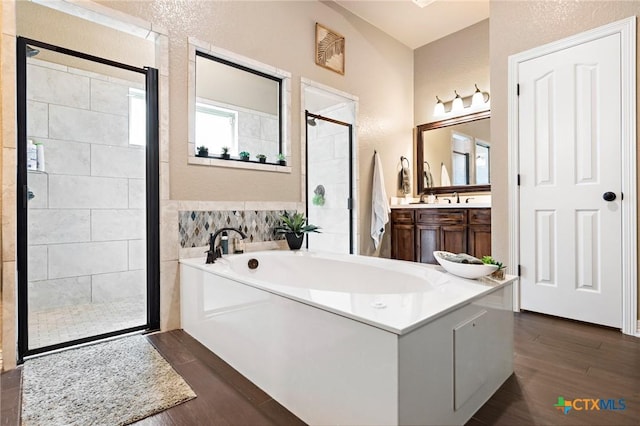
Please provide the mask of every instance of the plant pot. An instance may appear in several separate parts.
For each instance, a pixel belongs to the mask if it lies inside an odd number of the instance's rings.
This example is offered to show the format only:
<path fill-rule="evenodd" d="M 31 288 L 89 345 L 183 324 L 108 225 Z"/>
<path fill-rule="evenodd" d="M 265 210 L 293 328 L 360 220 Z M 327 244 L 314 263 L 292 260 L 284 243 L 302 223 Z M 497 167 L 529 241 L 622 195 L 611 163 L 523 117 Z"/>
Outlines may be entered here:
<path fill-rule="evenodd" d="M 240 157 L 242 161 L 248 161 L 251 159 L 248 157 Z"/>
<path fill-rule="evenodd" d="M 266 163 L 266 158 L 259 158 L 259 162 L 262 163 Z"/>
<path fill-rule="evenodd" d="M 279 165 L 284 166 L 286 166 L 286 160 L 279 160 Z"/>
<path fill-rule="evenodd" d="M 197 157 L 208 157 L 208 151 L 198 151 L 196 154 Z"/>
<path fill-rule="evenodd" d="M 225 153 L 221 154 L 221 158 L 226 160 L 230 159 L 230 154 L 226 153 L 228 154 L 223 154 Z"/>
<path fill-rule="evenodd" d="M 298 250 L 301 248 L 304 238 L 304 234 L 299 235 L 299 236 L 294 233 L 286 233 L 285 236 L 288 245 L 291 250 Z"/>
<path fill-rule="evenodd" d="M 490 277 L 501 281 L 505 279 L 505 269 L 501 269 L 497 270 L 491 274 L 490 273 Z"/>

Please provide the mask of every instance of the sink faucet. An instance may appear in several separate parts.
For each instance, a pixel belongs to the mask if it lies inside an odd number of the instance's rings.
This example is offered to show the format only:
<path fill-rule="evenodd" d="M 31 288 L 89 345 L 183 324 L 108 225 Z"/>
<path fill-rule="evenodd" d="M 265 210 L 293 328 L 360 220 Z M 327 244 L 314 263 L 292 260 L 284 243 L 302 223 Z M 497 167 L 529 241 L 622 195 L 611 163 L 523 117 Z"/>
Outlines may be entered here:
<path fill-rule="evenodd" d="M 458 193 L 457 192 L 453 192 L 452 197 L 455 197 L 457 205 L 458 204 L 460 203 L 460 198 Z"/>
<path fill-rule="evenodd" d="M 424 201 L 424 197 L 428 194 L 425 193 L 422 193 L 420 196 L 419 202 L 422 203 L 426 202 Z"/>
<path fill-rule="evenodd" d="M 222 251 L 220 246 L 215 247 L 215 243 L 218 236 L 220 234 L 224 231 L 234 231 L 240 234 L 242 239 L 247 238 L 247 235 L 239 229 L 228 227 L 219 228 L 215 233 L 211 233 L 209 243 L 209 250 L 205 252 L 207 253 L 206 264 L 210 264 L 214 263 L 216 259 L 222 257 Z"/>

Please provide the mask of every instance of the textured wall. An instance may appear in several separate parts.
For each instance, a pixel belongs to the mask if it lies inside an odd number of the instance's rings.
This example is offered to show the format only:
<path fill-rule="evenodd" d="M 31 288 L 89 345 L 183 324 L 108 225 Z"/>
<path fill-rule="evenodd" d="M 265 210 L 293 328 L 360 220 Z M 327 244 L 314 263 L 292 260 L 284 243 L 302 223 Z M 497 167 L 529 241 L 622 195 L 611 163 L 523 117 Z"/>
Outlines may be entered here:
<path fill-rule="evenodd" d="M 472 95 L 475 91 L 474 83 L 482 90 L 490 92 L 489 77 L 489 18 L 467 28 L 435 41 L 419 48 L 414 51 L 414 124 L 417 125 L 440 120 L 442 118 L 432 117 L 437 95 L 445 102 L 453 99 L 455 89 L 462 97 Z"/>
<path fill-rule="evenodd" d="M 401 155 L 412 157 L 413 54 L 410 49 L 331 2 L 262 2 L 150 1 L 122 2 L 101 2 L 102 4 L 169 28 L 170 80 L 171 198 L 183 200 L 272 201 L 303 201 L 301 190 L 301 134 L 300 77 L 304 77 L 359 97 L 358 134 L 358 157 L 361 182 L 359 190 L 360 226 L 363 231 L 369 229 L 373 149 L 381 153 L 387 178 L 387 190 L 389 197 L 397 193 L 395 178 Z M 292 174 L 287 174 L 187 165 L 188 110 L 187 106 L 187 40 L 190 36 L 292 73 L 292 106 L 291 110 Z M 314 34 L 316 21 L 346 36 L 346 74 L 342 76 L 314 64 Z M 360 244 L 362 254 L 373 254 L 373 244 L 367 232 L 363 232 Z"/>

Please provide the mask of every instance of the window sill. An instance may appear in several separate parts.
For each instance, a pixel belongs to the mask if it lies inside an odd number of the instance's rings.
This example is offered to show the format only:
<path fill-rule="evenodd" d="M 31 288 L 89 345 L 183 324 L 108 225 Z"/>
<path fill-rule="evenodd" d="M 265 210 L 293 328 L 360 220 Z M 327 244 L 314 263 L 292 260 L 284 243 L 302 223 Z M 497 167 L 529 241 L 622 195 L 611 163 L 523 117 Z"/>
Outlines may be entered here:
<path fill-rule="evenodd" d="M 291 173 L 292 169 L 291 166 L 284 166 L 274 163 L 262 163 L 255 161 L 245 161 L 234 159 L 225 160 L 213 157 L 206 157 L 188 156 L 188 164 L 219 167 L 254 170 L 263 171 L 285 173 Z"/>

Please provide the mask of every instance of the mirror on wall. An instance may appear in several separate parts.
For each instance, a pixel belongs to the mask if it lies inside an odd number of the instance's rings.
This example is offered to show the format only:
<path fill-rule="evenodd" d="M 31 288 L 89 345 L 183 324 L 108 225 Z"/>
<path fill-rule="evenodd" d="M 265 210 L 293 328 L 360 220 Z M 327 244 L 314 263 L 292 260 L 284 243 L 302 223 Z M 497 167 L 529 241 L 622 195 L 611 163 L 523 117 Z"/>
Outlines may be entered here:
<path fill-rule="evenodd" d="M 473 192 L 490 190 L 491 141 L 490 130 L 490 111 L 481 112 L 417 126 L 417 187 L 419 193 Z"/>
<path fill-rule="evenodd" d="M 193 129 L 189 156 L 215 158 L 276 164 L 282 164 L 286 153 L 283 139 L 283 92 L 284 76 L 261 71 L 258 66 L 252 67 L 248 66 L 240 60 L 236 62 L 223 55 L 211 54 L 196 50 L 195 55 L 195 94 L 192 123 Z"/>

